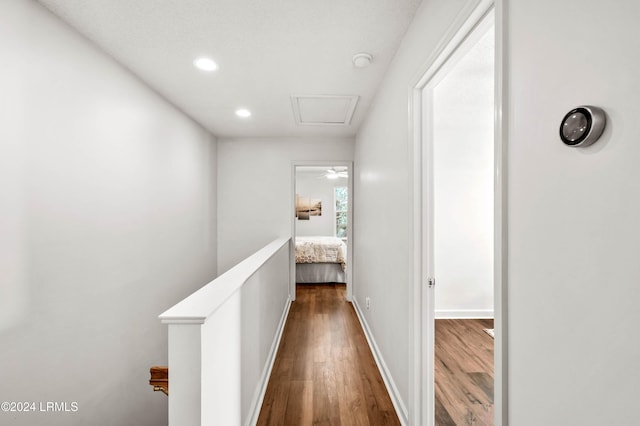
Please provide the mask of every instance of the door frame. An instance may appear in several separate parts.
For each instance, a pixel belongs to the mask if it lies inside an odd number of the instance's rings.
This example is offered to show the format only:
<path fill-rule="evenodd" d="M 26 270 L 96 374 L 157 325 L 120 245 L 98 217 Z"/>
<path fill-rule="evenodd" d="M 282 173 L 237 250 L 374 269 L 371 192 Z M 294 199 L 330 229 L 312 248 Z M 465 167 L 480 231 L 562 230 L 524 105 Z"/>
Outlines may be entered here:
<path fill-rule="evenodd" d="M 429 249 L 428 236 L 433 233 L 431 217 L 433 210 L 431 197 L 424 196 L 425 191 L 432 193 L 432 154 L 432 129 L 424 125 L 428 105 L 425 104 L 424 90 L 466 39 L 489 14 L 493 12 L 495 27 L 495 50 L 494 155 L 494 327 L 495 331 L 494 350 L 494 410 L 495 426 L 508 426 L 507 291 L 507 180 L 506 176 L 507 164 L 506 124 L 505 115 L 507 102 L 504 71 L 505 25 L 504 0 L 477 0 L 466 5 L 457 16 L 434 52 L 413 80 L 409 87 L 410 129 L 410 149 L 412 153 L 413 185 L 413 287 L 411 304 L 413 311 L 411 322 L 413 349 L 411 353 L 411 368 L 414 372 L 410 386 L 410 398 L 413 408 L 410 413 L 411 423 L 432 426 L 434 422 L 435 397 L 434 386 L 434 309 L 433 290 L 428 287 L 427 265 Z"/>
<path fill-rule="evenodd" d="M 347 216 L 348 224 L 347 233 L 346 296 L 347 301 L 353 301 L 353 265 L 354 261 L 353 250 L 353 216 L 353 161 L 293 161 L 291 168 L 291 179 L 292 185 L 290 214 L 295 213 L 296 183 L 296 171 L 297 167 L 331 167 L 336 166 L 343 167 L 347 167 L 348 175 L 347 185 L 348 191 L 348 211 Z M 291 228 L 292 244 L 290 252 L 290 297 L 292 301 L 296 300 L 295 249 L 296 225 L 295 216 L 291 216 Z"/>

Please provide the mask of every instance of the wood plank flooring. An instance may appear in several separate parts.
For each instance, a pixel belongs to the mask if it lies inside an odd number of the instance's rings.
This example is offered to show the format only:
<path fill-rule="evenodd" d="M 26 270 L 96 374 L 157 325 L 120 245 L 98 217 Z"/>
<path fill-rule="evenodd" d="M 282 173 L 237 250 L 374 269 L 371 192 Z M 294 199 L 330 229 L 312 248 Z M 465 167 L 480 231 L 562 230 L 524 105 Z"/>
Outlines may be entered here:
<path fill-rule="evenodd" d="M 346 290 L 344 284 L 331 284 L 313 285 L 297 285 L 297 300 L 292 303 L 257 425 L 396 425 L 400 424 L 352 305 L 345 298 Z"/>
<path fill-rule="evenodd" d="M 435 424 L 439 426 L 478 425 L 493 425 L 494 415 L 493 389 L 494 383 L 493 354 L 494 340 L 482 330 L 486 328 L 493 328 L 493 320 L 443 320 L 435 320 Z"/>

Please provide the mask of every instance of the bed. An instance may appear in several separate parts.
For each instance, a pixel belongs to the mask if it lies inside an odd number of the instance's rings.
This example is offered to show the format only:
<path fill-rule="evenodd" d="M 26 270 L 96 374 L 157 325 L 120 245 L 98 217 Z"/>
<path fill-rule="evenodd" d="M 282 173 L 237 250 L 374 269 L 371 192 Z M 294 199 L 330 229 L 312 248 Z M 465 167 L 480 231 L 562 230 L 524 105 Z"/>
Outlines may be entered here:
<path fill-rule="evenodd" d="M 317 283 L 346 283 L 346 273 L 347 251 L 346 244 L 340 238 L 323 236 L 313 236 L 311 237 L 296 237 L 295 247 L 296 269 L 296 283 L 306 284 Z"/>

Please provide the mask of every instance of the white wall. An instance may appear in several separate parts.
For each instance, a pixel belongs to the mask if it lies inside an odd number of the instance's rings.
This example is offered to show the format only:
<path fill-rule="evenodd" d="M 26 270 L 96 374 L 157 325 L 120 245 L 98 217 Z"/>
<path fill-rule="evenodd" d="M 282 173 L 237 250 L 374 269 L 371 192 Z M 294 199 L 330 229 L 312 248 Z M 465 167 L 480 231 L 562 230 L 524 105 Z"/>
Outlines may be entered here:
<path fill-rule="evenodd" d="M 640 1 L 622 0 L 611 3 L 592 0 L 540 1 L 508 1 L 507 73 L 509 80 L 508 138 L 509 282 L 509 379 L 510 425 L 566 424 L 595 425 L 611 424 L 626 425 L 638 423 L 637 407 L 640 349 L 637 337 L 640 320 L 640 263 L 637 258 L 640 252 L 640 167 L 640 129 L 637 124 L 640 108 L 636 97 L 640 90 L 640 35 L 638 28 Z M 562 118 L 570 109 L 583 104 L 597 105 L 606 111 L 608 122 L 602 139 L 589 148 L 568 148 L 561 143 L 557 132 Z"/>
<path fill-rule="evenodd" d="M 413 372 L 410 368 L 410 357 L 413 296 L 412 270 L 413 266 L 412 181 L 409 129 L 409 87 L 436 47 L 459 11 L 471 0 L 429 0 L 422 3 L 380 87 L 375 100 L 356 138 L 355 158 L 354 221 L 354 297 L 361 308 L 367 295 L 371 298 L 371 309 L 362 311 L 398 391 L 398 395 L 405 407 L 410 411 L 409 388 Z"/>
<path fill-rule="evenodd" d="M 348 178 L 341 178 L 333 180 L 317 177 L 323 175 L 323 171 L 302 171 L 298 168 L 296 174 L 296 193 L 302 197 L 308 197 L 322 199 L 322 216 L 313 216 L 308 220 L 295 220 L 296 236 L 335 236 L 335 195 L 334 191 L 336 187 L 348 187 Z"/>
<path fill-rule="evenodd" d="M 149 366 L 167 363 L 167 329 L 158 320 L 157 315 L 216 275 L 215 141 L 211 136 L 38 5 L 30 1 L 4 1 L 0 3 L 0 51 L 4 60 L 0 77 L 0 257 L 0 401 L 78 402 L 77 413 L 0 413 L 0 423 L 15 425 L 159 425 L 167 422 L 167 398 L 149 387 Z"/>
<path fill-rule="evenodd" d="M 294 216 L 292 197 L 292 166 L 294 161 L 316 161 L 320 162 L 343 161 L 353 161 L 353 139 L 304 139 L 282 138 L 280 139 L 222 139 L 218 141 L 218 248 L 218 268 L 221 273 L 278 237 L 291 237 Z"/>
<path fill-rule="evenodd" d="M 494 28 L 483 28 L 484 34 L 478 35 L 460 49 L 465 52 L 450 61 L 456 63 L 433 89 L 433 111 L 434 220 L 434 265 L 437 284 L 435 288 L 435 302 L 436 318 L 493 317 L 493 195 L 494 57 Z"/>

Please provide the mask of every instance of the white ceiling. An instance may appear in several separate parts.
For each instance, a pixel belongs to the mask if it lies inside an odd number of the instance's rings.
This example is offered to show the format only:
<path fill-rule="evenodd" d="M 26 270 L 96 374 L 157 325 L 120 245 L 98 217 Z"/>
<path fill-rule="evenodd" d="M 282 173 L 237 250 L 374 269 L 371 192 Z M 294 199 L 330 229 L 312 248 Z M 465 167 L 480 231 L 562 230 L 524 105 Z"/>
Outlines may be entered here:
<path fill-rule="evenodd" d="M 217 136 L 228 137 L 325 136 L 347 137 L 355 135 L 382 78 L 421 0 L 37 0 L 107 52 L 158 92 Z M 359 98 L 351 124 L 326 126 L 295 124 L 291 95 L 355 95 Z M 220 67 L 216 72 L 206 73 L 192 67 L 193 60 L 201 54 L 213 58 Z M 373 55 L 373 63 L 367 68 L 356 68 L 352 63 L 353 54 L 365 51 Z M 251 109 L 253 116 L 247 119 L 236 118 L 234 111 L 241 107 Z M 324 111 L 329 117 L 333 111 Z"/>

